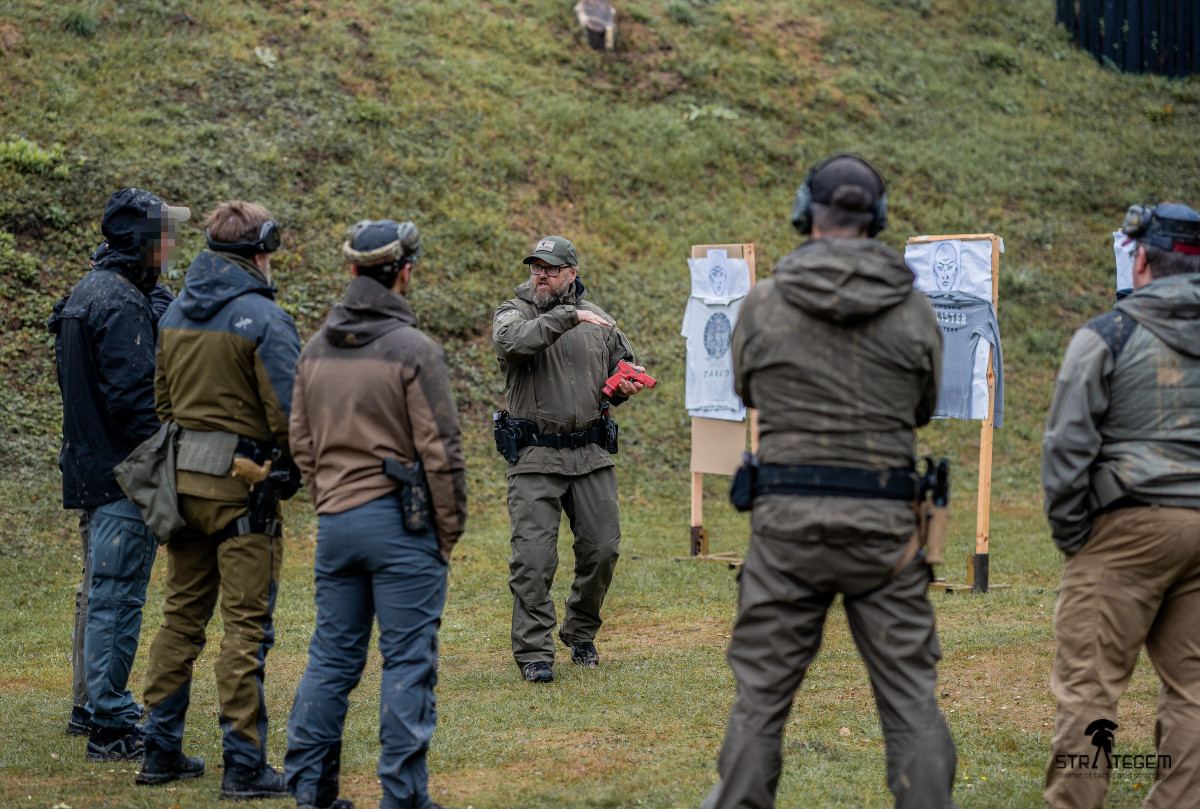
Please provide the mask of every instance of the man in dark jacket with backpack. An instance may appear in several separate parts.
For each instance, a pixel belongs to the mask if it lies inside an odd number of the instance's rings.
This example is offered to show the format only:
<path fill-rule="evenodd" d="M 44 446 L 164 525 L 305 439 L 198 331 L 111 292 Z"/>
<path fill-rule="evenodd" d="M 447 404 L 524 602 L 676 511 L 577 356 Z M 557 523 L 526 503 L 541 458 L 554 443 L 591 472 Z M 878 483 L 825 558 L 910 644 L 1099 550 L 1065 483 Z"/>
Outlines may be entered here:
<path fill-rule="evenodd" d="M 138 641 L 147 586 L 157 547 L 139 512 L 118 486 L 113 469 L 141 442 L 157 430 L 153 386 L 157 316 L 150 298 L 162 269 L 169 260 L 176 225 L 190 217 L 189 209 L 171 207 L 149 192 L 131 187 L 112 194 L 100 225 L 108 246 L 98 253 L 93 269 L 56 308 L 48 326 L 54 335 L 58 379 L 63 401 L 63 446 L 60 454 L 64 508 L 85 510 L 90 539 L 88 550 L 89 587 L 83 662 L 90 713 L 77 703 L 71 717 L 90 735 L 86 754 L 89 761 L 117 761 L 141 758 L 143 745 L 139 708 L 126 687 Z"/>

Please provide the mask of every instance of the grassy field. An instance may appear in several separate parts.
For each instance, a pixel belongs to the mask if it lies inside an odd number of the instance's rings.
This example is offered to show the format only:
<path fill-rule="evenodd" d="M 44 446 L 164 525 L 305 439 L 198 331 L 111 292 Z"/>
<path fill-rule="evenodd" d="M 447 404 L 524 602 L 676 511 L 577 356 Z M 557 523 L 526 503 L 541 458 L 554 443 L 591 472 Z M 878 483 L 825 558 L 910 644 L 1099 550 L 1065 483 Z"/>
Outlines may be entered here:
<path fill-rule="evenodd" d="M 0 450 L 0 705 L 11 719 L 0 745 L 0 805 L 31 808 L 215 806 L 219 771 L 177 789 L 133 789 L 131 767 L 85 765 L 82 741 L 62 735 L 69 704 L 71 607 L 80 564 L 70 516 L 60 509 L 55 456 L 60 412 L 44 318 L 85 271 L 106 197 L 115 188 L 137 184 L 201 213 L 229 196 L 265 202 L 285 228 L 285 248 L 274 263 L 281 301 L 309 337 L 346 284 L 337 249 L 347 226 L 364 217 L 414 218 L 426 242 L 412 297 L 422 327 L 447 346 L 469 450 L 470 522 L 454 564 L 442 637 L 441 718 L 430 761 L 436 799 L 452 807 L 694 807 L 709 787 L 734 684 L 722 659 L 736 603 L 733 570 L 686 560 L 688 435 L 679 329 L 688 288 L 684 259 L 691 243 L 755 241 L 761 277 L 798 241 L 786 220 L 796 186 L 811 163 L 833 150 L 855 150 L 874 160 L 891 182 L 889 245 L 916 234 L 994 232 L 1004 237 L 999 314 L 1006 365 L 1006 427 L 996 432 L 991 581 L 1011 585 L 984 596 L 935 596 L 945 655 L 939 692 L 960 750 L 958 801 L 965 807 L 1037 807 L 1052 724 L 1049 681 L 1054 593 L 1061 562 L 1045 531 L 1038 485 L 1040 439 L 1057 366 L 1071 331 L 1112 304 L 1111 232 L 1130 202 L 1174 199 L 1200 205 L 1200 81 L 1120 75 L 1074 49 L 1054 25 L 1050 0 L 643 0 L 621 3 L 616 53 L 597 54 L 584 47 L 566 0 L 353 0 L 78 0 L 0 0 Z M 617 318 L 660 386 L 622 410 L 619 470 L 625 536 L 595 672 L 560 665 L 554 686 L 536 690 L 521 683 L 508 651 L 507 533 L 502 463 L 490 447 L 487 418 L 503 390 L 490 350 L 490 311 L 521 279 L 520 258 L 537 237 L 552 231 L 575 240 L 592 297 Z M 864 672 L 836 608 L 824 649 L 803 688 L 788 730 L 779 806 L 888 806 L 882 742 Z M 283 759 L 285 716 L 304 665 L 312 621 L 312 507 L 299 501 L 289 506 L 289 543 L 267 683 L 273 762 Z M 954 536 L 942 575 L 961 582 L 974 540 L 978 425 L 940 422 L 921 432 L 918 449 L 956 462 Z M 351 703 L 343 793 L 367 806 L 375 801 L 377 659 Z M 199 661 L 187 747 L 216 766 L 219 754 L 211 645 Z M 1143 661 L 1122 707 L 1118 748 L 1143 753 L 1151 748 L 1155 678 Z M 724 480 L 710 479 L 706 521 L 713 551 L 745 549 L 747 521 L 722 504 Z M 204 235 L 189 227 L 167 284 L 176 290 Z M 1120 780 L 1110 789 L 1111 806 L 1137 806 L 1148 785 Z M 160 620 L 161 562 L 146 611 L 143 648 Z M 138 655 L 131 687 L 139 694 L 145 654 Z"/>

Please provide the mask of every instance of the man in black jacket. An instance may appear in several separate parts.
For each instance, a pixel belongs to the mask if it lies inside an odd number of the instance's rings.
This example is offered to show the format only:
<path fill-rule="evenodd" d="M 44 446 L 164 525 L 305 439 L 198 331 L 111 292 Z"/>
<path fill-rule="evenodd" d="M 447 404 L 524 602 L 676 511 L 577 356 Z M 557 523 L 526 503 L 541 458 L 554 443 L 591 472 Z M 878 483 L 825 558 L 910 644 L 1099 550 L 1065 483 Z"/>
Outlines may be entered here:
<path fill-rule="evenodd" d="M 72 710 L 67 721 L 66 733 L 73 736 L 88 736 L 92 726 L 91 718 L 93 711 L 89 705 L 86 685 L 85 656 L 86 623 L 91 579 L 89 532 L 87 509 L 78 507 L 77 514 L 83 564 L 81 581 L 76 590 L 71 660 L 72 664 Z M 175 296 L 160 283 L 156 283 L 149 296 L 156 319 L 161 316 Z M 105 240 L 89 258 L 91 269 L 110 248 Z M 56 305 L 50 323 L 58 321 L 68 299 L 65 295 Z"/>
<path fill-rule="evenodd" d="M 63 508 L 87 510 L 90 577 L 84 649 L 84 669 L 89 702 L 92 710 L 87 757 L 90 762 L 140 759 L 143 745 L 139 709 L 126 687 L 138 640 L 146 589 L 156 552 L 156 540 L 145 527 L 138 509 L 127 499 L 115 480 L 113 468 L 158 428 L 153 387 L 157 315 L 149 298 L 172 249 L 174 226 L 190 217 L 189 209 L 171 207 L 151 193 L 131 187 L 112 194 L 100 225 L 109 247 L 98 255 L 93 269 L 56 308 L 48 326 L 54 335 L 58 380 L 63 400 L 63 442 L 59 463 L 63 476 Z"/>

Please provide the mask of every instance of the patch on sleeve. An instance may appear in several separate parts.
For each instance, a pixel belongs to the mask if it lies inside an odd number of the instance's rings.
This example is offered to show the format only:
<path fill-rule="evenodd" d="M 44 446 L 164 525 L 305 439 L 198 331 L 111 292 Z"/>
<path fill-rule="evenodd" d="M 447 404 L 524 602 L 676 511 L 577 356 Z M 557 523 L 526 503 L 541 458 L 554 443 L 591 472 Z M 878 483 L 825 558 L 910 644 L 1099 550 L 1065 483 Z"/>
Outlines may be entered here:
<path fill-rule="evenodd" d="M 522 320 L 521 314 L 518 311 L 511 309 L 497 315 L 493 325 L 497 328 Z"/>

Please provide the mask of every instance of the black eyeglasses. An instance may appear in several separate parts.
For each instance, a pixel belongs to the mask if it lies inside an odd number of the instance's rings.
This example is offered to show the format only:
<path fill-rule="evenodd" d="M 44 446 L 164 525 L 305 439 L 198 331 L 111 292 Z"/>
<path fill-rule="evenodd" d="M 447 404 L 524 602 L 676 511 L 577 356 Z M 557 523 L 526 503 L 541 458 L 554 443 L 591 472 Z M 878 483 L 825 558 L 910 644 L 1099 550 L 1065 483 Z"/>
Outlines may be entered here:
<path fill-rule="evenodd" d="M 531 275 L 536 276 L 543 273 L 549 278 L 555 278 L 559 276 L 563 270 L 563 266 L 536 266 L 530 265 Z"/>

